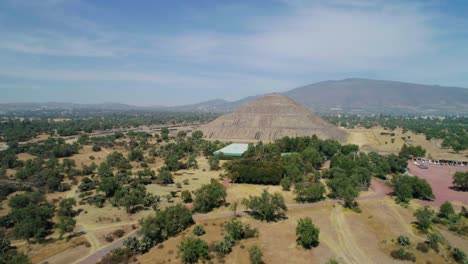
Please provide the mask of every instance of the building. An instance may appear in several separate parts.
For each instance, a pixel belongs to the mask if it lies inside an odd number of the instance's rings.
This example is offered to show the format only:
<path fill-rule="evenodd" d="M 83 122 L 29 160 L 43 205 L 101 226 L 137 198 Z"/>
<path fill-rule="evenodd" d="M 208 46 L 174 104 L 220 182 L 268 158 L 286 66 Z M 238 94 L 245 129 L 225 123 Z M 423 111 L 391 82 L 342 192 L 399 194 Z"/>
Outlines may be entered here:
<path fill-rule="evenodd" d="M 233 157 L 241 157 L 247 150 L 249 145 L 245 143 L 234 143 L 214 152 L 213 151 L 213 155 L 217 156 L 224 155 L 222 156 Z"/>

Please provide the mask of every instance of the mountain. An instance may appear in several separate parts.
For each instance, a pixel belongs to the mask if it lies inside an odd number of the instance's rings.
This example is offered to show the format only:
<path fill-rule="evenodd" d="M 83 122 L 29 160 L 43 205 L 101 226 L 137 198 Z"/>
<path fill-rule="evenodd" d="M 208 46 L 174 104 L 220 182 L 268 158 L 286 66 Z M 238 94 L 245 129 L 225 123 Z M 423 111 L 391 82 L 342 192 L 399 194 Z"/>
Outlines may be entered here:
<path fill-rule="evenodd" d="M 433 85 L 426 85 L 392 81 L 351 78 L 342 80 L 330 80 L 300 87 L 281 93 L 314 111 L 320 113 L 332 113 L 403 114 L 434 115 L 459 114 L 468 116 L 468 89 L 464 88 Z M 160 106 L 143 107 L 117 103 L 89 104 L 57 103 L 16 103 L 0 104 L 0 113 L 42 110 L 70 110 L 127 111 L 135 110 L 146 111 L 172 111 L 195 112 L 214 112 L 225 113 L 234 111 L 246 103 L 253 101 L 261 95 L 255 95 L 231 102 L 221 99 L 217 99 L 194 104 L 168 107 Z"/>
<path fill-rule="evenodd" d="M 468 113 L 468 89 L 456 87 L 447 87 L 435 85 L 425 85 L 401 82 L 364 79 L 345 79 L 337 81 L 327 81 L 300 87 L 284 93 L 288 96 L 312 109 L 322 112 L 332 111 L 334 109 L 342 109 L 346 112 L 353 111 L 380 112 L 410 112 L 429 113 L 433 112 L 452 113 Z"/>
<path fill-rule="evenodd" d="M 334 80 L 321 82 L 296 88 L 282 93 L 299 103 L 314 111 L 321 113 L 358 113 L 377 114 L 381 113 L 386 114 L 418 114 L 422 115 L 441 114 L 457 114 L 468 115 L 468 88 L 450 87 L 435 85 L 425 85 L 393 81 L 362 79 L 352 78 L 354 79 Z M 210 109 L 214 112 L 229 112 L 233 109 L 237 109 L 245 103 L 255 100 L 259 96 L 252 96 L 233 102 L 226 102 L 220 105 L 205 105 L 205 109 Z"/>
<path fill-rule="evenodd" d="M 334 139 L 342 141 L 346 138 L 346 133 L 335 126 L 328 123 L 306 108 L 285 95 L 274 94 L 256 98 L 253 102 L 245 104 L 237 110 L 231 113 L 224 114 L 213 121 L 201 127 L 201 130 L 206 138 L 228 140 L 236 139 L 263 140 L 273 140 L 287 136 L 291 137 L 316 135 L 320 138 L 325 139 Z"/>

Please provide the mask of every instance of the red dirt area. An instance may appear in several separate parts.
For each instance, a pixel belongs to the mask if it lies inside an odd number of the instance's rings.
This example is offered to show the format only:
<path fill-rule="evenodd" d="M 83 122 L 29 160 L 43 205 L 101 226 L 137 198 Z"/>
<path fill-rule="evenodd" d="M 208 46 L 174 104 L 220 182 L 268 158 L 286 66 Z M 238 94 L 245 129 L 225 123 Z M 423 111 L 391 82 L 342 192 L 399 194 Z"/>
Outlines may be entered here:
<path fill-rule="evenodd" d="M 425 164 L 429 169 L 422 169 L 418 167 L 411 162 L 409 162 L 408 165 L 411 174 L 423 179 L 427 180 L 431 186 L 434 194 L 436 198 L 434 201 L 423 201 L 422 204 L 427 205 L 438 207 L 446 201 L 453 202 L 455 206 L 460 205 L 468 206 L 468 193 L 459 191 L 453 190 L 452 180 L 453 174 L 457 171 L 468 171 L 468 167 L 454 166 L 446 166 L 430 164 Z"/>

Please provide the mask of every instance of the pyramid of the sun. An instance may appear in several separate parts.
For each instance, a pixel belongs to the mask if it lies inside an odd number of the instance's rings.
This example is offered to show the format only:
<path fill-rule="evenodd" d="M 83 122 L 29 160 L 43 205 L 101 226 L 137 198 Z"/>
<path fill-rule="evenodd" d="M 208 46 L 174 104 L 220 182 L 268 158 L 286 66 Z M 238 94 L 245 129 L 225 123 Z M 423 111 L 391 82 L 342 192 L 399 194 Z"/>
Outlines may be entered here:
<path fill-rule="evenodd" d="M 286 96 L 275 94 L 261 97 L 254 101 L 243 106 L 235 112 L 223 115 L 201 128 L 205 138 L 211 139 L 230 140 L 234 139 L 257 140 L 273 140 L 281 138 L 285 136 L 293 137 L 317 135 L 320 139 L 335 139 L 342 142 L 346 137 L 346 133 L 335 126 L 328 123 L 301 105 Z"/>

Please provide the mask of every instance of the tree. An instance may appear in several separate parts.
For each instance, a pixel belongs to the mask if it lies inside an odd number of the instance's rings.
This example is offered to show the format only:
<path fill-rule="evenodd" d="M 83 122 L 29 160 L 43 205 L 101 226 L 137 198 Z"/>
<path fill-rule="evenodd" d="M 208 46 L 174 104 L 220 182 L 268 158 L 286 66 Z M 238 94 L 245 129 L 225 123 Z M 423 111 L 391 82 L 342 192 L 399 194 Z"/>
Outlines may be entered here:
<path fill-rule="evenodd" d="M 169 129 L 167 127 L 163 127 L 162 129 L 161 127 L 161 138 L 166 141 L 169 139 Z"/>
<path fill-rule="evenodd" d="M 204 185 L 198 189 L 194 191 L 195 196 L 194 203 L 194 210 L 198 212 L 206 213 L 217 207 L 221 206 L 225 201 L 227 195 L 225 187 L 220 183 L 212 179 L 212 183 Z"/>
<path fill-rule="evenodd" d="M 318 182 L 319 183 L 305 184 L 296 184 L 295 190 L 296 196 L 296 200 L 299 202 L 315 202 L 321 200 L 322 200 L 326 190 L 325 189 L 324 185 L 322 183 Z"/>
<path fill-rule="evenodd" d="M 252 211 L 253 216 L 263 221 L 273 221 L 277 219 L 284 211 L 288 211 L 286 205 L 284 201 L 284 197 L 279 193 L 270 194 L 265 188 L 260 196 L 251 196 L 247 199 L 243 199 L 242 204 Z"/>
<path fill-rule="evenodd" d="M 208 255 L 208 244 L 203 240 L 199 238 L 189 237 L 184 237 L 178 246 L 179 254 L 182 258 L 182 262 L 191 264 L 193 263 L 197 263 L 199 259 L 207 259 Z"/>
<path fill-rule="evenodd" d="M 192 139 L 196 140 L 200 140 L 203 136 L 203 132 L 199 130 L 195 130 L 197 131 L 193 131 L 191 135 Z"/>
<path fill-rule="evenodd" d="M 192 196 L 189 190 L 185 190 L 181 192 L 181 198 L 184 203 L 188 203 L 192 202 Z"/>
<path fill-rule="evenodd" d="M 280 186 L 281 185 L 283 190 L 288 191 L 289 191 L 292 185 L 292 182 L 290 178 L 288 177 L 283 178 L 280 182 Z"/>
<path fill-rule="evenodd" d="M 220 161 L 219 156 L 211 156 L 208 158 L 210 170 L 219 170 L 220 168 L 219 163 Z"/>
<path fill-rule="evenodd" d="M 113 177 L 106 177 L 102 179 L 99 185 L 98 190 L 104 192 L 106 197 L 110 197 L 114 196 L 114 193 L 118 190 L 119 186 L 119 184 L 115 178 Z"/>
<path fill-rule="evenodd" d="M 142 150 L 138 149 L 134 149 L 130 151 L 128 155 L 128 159 L 131 161 L 143 161 L 144 159 L 144 154 Z"/>
<path fill-rule="evenodd" d="M 230 204 L 230 208 L 233 213 L 233 216 L 236 217 L 237 215 L 237 208 L 239 203 L 238 201 L 234 201 Z"/>
<path fill-rule="evenodd" d="M 159 172 L 157 178 L 157 182 L 161 184 L 169 184 L 174 183 L 173 177 L 171 173 L 168 169 L 163 167 L 164 168 L 159 169 Z"/>
<path fill-rule="evenodd" d="M 155 244 L 156 244 L 178 234 L 194 223 L 191 211 L 182 205 L 178 204 L 178 205 L 167 207 L 161 211 L 157 211 L 154 216 L 147 217 L 140 220 L 141 229 L 140 230 L 141 234 L 151 240 Z"/>
<path fill-rule="evenodd" d="M 298 224 L 296 228 L 296 236 L 297 236 L 296 240 L 297 244 L 307 249 L 318 246 L 319 242 L 319 234 L 320 232 L 318 228 L 312 223 L 312 219 L 310 217 L 306 217 L 306 218 L 299 219 Z"/>
<path fill-rule="evenodd" d="M 423 208 L 419 208 L 414 214 L 414 215 L 417 219 L 419 229 L 424 232 L 427 232 L 431 225 L 434 217 L 434 211 L 428 207 L 426 206 Z"/>
<path fill-rule="evenodd" d="M 76 222 L 74 218 L 76 212 L 73 209 L 74 206 L 76 206 L 76 200 L 73 198 L 66 198 L 60 201 L 58 211 L 57 209 L 58 222 L 57 226 L 59 230 L 60 238 L 58 239 L 62 239 L 63 235 L 66 233 L 73 232 L 74 228 L 75 228 Z"/>
<path fill-rule="evenodd" d="M 318 150 L 312 147 L 308 147 L 302 152 L 301 156 L 305 163 L 307 163 L 312 164 L 312 165 L 315 169 L 319 169 L 322 165 L 324 161 L 323 157 L 322 156 Z"/>
<path fill-rule="evenodd" d="M 453 177 L 453 184 L 462 191 L 468 191 L 468 171 L 464 172 L 459 171 L 455 173 Z"/>
<path fill-rule="evenodd" d="M 258 246 L 254 245 L 255 246 L 250 247 L 248 251 L 249 251 L 249 255 L 251 264 L 261 264 L 263 263 L 262 256 L 263 258 L 263 254 L 262 252 Z"/>
<path fill-rule="evenodd" d="M 438 216 L 447 219 L 448 219 L 452 216 L 457 214 L 456 213 L 451 203 L 447 201 L 440 206 L 440 208 Z"/>

